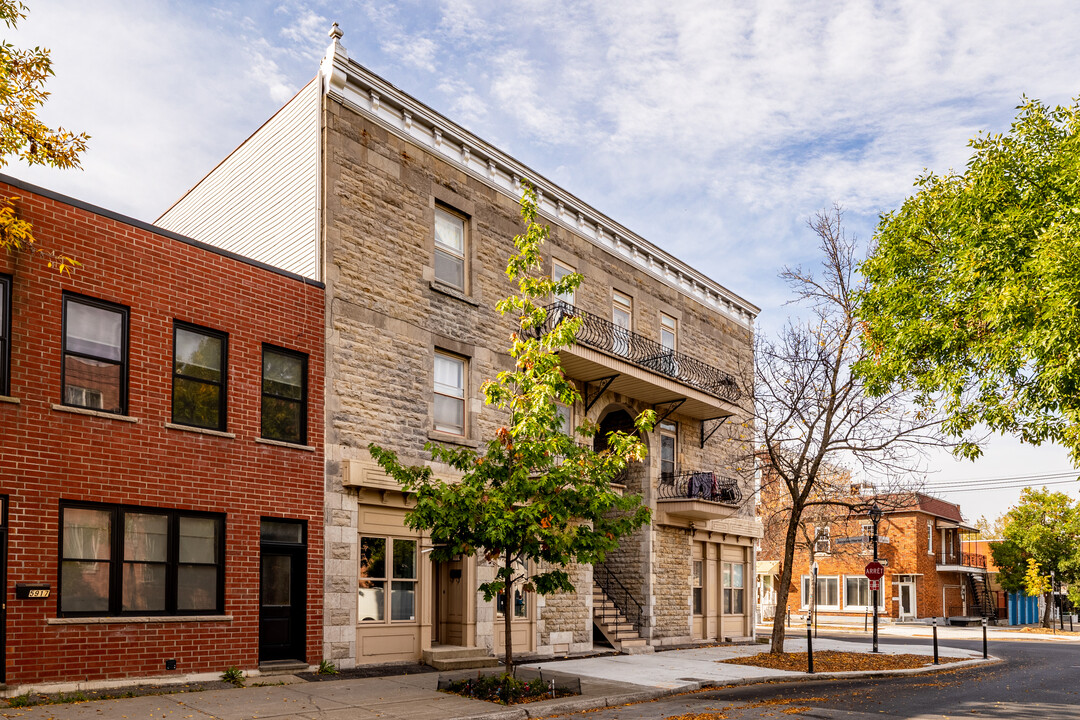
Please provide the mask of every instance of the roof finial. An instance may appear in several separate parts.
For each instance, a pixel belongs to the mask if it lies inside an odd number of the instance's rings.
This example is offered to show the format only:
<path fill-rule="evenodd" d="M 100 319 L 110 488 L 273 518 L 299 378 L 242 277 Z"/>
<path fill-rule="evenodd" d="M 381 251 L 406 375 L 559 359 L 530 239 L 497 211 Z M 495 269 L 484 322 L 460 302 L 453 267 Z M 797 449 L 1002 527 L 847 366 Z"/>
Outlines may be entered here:
<path fill-rule="evenodd" d="M 334 22 L 329 32 L 329 36 L 334 40 L 340 40 L 343 36 L 343 32 L 340 28 L 337 22 Z"/>

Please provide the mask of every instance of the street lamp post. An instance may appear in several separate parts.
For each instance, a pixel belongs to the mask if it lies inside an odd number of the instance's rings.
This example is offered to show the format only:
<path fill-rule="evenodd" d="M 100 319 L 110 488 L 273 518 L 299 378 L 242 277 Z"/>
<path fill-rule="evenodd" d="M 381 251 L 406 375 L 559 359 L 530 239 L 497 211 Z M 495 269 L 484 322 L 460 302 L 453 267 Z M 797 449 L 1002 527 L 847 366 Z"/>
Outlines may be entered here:
<path fill-rule="evenodd" d="M 867 511 L 873 526 L 873 558 L 874 562 L 878 562 L 878 526 L 883 514 L 882 510 L 875 502 Z M 878 639 L 879 621 L 878 608 L 879 602 L 878 597 L 879 589 L 872 590 L 873 618 L 873 633 L 872 652 L 878 653 Z M 878 586 L 880 589 L 880 584 L 883 578 L 878 580 Z"/>
<path fill-rule="evenodd" d="M 818 562 L 815 560 L 811 566 L 812 582 L 813 587 L 812 598 L 812 612 L 811 612 L 814 622 L 814 635 L 816 638 L 818 625 L 817 618 L 817 582 L 819 570 Z"/>

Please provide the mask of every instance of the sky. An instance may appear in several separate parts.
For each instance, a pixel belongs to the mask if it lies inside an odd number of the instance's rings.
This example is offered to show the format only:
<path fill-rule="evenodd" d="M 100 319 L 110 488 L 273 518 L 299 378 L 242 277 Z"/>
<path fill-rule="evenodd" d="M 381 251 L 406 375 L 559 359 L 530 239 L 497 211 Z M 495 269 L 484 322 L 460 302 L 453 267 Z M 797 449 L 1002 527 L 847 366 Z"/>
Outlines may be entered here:
<path fill-rule="evenodd" d="M 1023 96 L 1066 104 L 1080 94 L 1080 3 L 1031 0 L 867 2 L 862 0 L 468 0 L 209 2 L 204 0 L 30 0 L 30 16 L 3 39 L 52 49 L 55 75 L 43 120 L 92 135 L 80 172 L 8 166 L 3 172 L 151 223 L 316 74 L 334 20 L 353 59 L 763 309 L 761 332 L 775 331 L 792 312 L 789 290 L 776 276 L 782 267 L 816 262 L 816 241 L 805 225 L 814 213 L 835 203 L 844 207 L 847 232 L 868 242 L 880 215 L 898 207 L 921 172 L 964 167 L 968 140 L 983 131 L 1005 131 Z M 1025 448 L 1007 437 L 993 440 L 979 462 L 929 458 L 927 487 L 960 504 L 967 518 L 996 517 L 1018 499 L 1016 484 L 1037 474 L 1056 482 L 1072 467 L 1061 447 Z M 1076 482 L 1053 486 L 1076 497 Z"/>

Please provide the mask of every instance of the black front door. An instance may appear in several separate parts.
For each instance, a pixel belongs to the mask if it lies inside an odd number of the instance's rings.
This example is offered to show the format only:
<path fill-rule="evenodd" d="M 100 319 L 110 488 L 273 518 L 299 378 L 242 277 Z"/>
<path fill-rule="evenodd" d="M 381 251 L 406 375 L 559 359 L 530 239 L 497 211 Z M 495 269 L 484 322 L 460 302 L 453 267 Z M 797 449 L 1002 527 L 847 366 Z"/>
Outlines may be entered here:
<path fill-rule="evenodd" d="M 260 591 L 260 662 L 280 660 L 306 661 L 305 645 L 306 597 L 306 526 L 301 522 L 263 519 L 261 534 Z"/>

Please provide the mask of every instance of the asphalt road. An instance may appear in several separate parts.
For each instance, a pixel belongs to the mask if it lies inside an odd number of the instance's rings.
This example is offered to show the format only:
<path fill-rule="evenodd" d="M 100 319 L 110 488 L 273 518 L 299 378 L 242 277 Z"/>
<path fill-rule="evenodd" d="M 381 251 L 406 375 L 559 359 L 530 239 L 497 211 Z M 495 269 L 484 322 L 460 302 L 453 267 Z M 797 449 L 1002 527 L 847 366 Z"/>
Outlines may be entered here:
<path fill-rule="evenodd" d="M 968 718 L 989 718 L 1013 720 L 1080 720 L 1080 643 L 1011 641 L 990 642 L 989 653 L 1005 660 L 997 665 L 905 678 L 763 684 L 693 693 L 640 704 L 581 714 L 584 720 L 747 720 L 762 718 L 812 718 L 816 720 L 867 720 L 871 718 L 945 719 Z M 927 640 L 889 637 L 889 644 L 916 644 L 929 651 Z M 981 641 L 947 640 L 950 646 L 981 650 Z M 822 632 L 821 636 L 858 642 L 859 636 L 846 634 L 831 636 Z"/>

